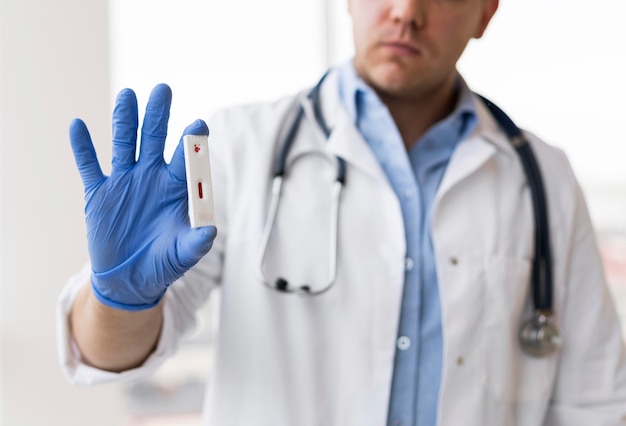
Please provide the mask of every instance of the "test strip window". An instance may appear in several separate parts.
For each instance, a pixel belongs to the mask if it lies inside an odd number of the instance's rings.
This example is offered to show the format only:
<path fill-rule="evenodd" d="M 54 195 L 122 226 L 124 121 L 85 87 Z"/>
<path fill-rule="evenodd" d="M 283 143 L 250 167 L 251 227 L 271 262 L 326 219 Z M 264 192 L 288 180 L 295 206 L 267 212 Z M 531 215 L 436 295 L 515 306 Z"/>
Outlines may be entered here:
<path fill-rule="evenodd" d="M 187 184 L 189 216 L 191 227 L 195 228 L 199 227 L 215 225 L 214 212 L 213 196 L 208 141 L 208 136 L 196 135 L 187 135 L 183 137 Z"/>

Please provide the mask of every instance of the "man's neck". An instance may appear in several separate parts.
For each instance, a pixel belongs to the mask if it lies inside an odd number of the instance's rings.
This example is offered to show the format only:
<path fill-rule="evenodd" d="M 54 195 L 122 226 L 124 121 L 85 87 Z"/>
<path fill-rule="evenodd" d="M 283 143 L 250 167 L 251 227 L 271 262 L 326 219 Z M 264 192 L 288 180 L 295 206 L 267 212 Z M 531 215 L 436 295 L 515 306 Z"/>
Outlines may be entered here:
<path fill-rule="evenodd" d="M 434 90 L 416 97 L 408 98 L 400 98 L 382 93 L 378 93 L 381 100 L 387 107 L 400 133 L 408 152 L 433 125 L 446 117 L 454 110 L 457 100 L 457 94 L 455 90 L 455 86 L 456 76 L 443 83 L 437 90 Z"/>

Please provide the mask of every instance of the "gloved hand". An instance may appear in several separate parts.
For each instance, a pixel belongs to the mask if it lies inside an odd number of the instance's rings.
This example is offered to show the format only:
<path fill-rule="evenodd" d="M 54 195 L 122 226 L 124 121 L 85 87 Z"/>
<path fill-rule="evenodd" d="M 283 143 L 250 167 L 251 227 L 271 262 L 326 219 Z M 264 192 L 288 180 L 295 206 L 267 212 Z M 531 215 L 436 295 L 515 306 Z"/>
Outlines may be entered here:
<path fill-rule="evenodd" d="M 163 156 L 172 91 L 164 84 L 153 89 L 148 102 L 142 128 L 139 160 L 135 161 L 138 121 L 137 101 L 133 90 L 125 89 L 118 95 L 113 115 L 113 155 L 111 176 L 103 175 L 87 128 L 83 121 L 76 119 L 70 125 L 70 139 L 76 162 L 85 188 L 87 233 L 92 269 L 91 281 L 93 292 L 99 301 L 111 307 L 132 311 L 147 309 L 157 305 L 169 286 L 202 258 L 210 249 L 216 234 L 216 227 L 190 228 L 188 216 L 186 179 L 182 138 L 169 165 L 165 163 Z M 186 128 L 183 134 L 208 135 L 208 129 L 204 121 L 198 120 Z"/>

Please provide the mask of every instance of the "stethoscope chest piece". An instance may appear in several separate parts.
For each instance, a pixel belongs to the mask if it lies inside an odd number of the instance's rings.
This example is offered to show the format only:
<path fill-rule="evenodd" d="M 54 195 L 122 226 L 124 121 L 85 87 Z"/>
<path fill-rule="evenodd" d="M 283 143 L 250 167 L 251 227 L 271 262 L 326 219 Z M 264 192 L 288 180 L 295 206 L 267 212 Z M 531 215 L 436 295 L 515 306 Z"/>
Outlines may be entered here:
<path fill-rule="evenodd" d="M 557 351 L 562 346 L 562 339 L 557 327 L 554 324 L 551 315 L 540 311 L 536 311 L 532 318 L 522 323 L 519 333 L 519 339 L 522 350 L 529 355 L 538 358 L 546 357 Z"/>

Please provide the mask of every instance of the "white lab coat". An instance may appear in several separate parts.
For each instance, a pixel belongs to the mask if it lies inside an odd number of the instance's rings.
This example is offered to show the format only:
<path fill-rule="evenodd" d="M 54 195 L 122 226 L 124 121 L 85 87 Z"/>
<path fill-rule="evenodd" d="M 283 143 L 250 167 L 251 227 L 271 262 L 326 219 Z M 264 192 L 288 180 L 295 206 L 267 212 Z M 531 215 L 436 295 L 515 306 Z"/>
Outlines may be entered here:
<path fill-rule="evenodd" d="M 211 252 L 168 291 L 165 301 L 165 322 L 158 348 L 141 368 L 117 374 L 97 370 L 82 364 L 67 330 L 67 315 L 77 289 L 88 279 L 88 268 L 70 280 L 59 301 L 60 356 L 66 373 L 77 384 L 129 379 L 148 374 L 173 353 L 182 334 L 194 326 L 194 313 L 216 286 L 221 285 L 221 314 L 214 366 L 206 401 L 206 425 L 305 426 L 383 425 L 386 421 L 404 273 L 407 265 L 401 206 L 382 169 L 339 104 L 336 73 L 331 73 L 322 89 L 323 112 L 334 133 L 326 142 L 303 95 L 269 104 L 242 107 L 219 113 L 210 124 L 218 237 Z M 484 106 L 478 102 L 479 123 L 475 132 L 459 144 L 449 163 L 433 207 L 432 232 L 439 280 L 444 341 L 443 368 L 438 411 L 439 425 L 589 426 L 622 424 L 626 409 L 626 359 L 618 318 L 607 288 L 592 228 L 581 192 L 563 153 L 529 136 L 545 176 L 554 264 L 554 308 L 565 342 L 559 355 L 537 360 L 522 354 L 516 338 L 521 321 L 530 316 L 529 279 L 533 240 L 530 193 L 517 155 Z M 325 285 L 329 271 L 330 187 L 336 175 L 336 154 L 347 160 L 347 183 L 341 199 L 337 280 L 333 289 L 317 298 L 282 294 L 262 286 L 254 274 L 257 249 L 267 212 L 274 160 L 295 110 L 294 102 L 305 103 L 306 116 L 289 156 L 282 201 L 265 268 L 270 279 L 281 275 L 296 284 Z"/>

